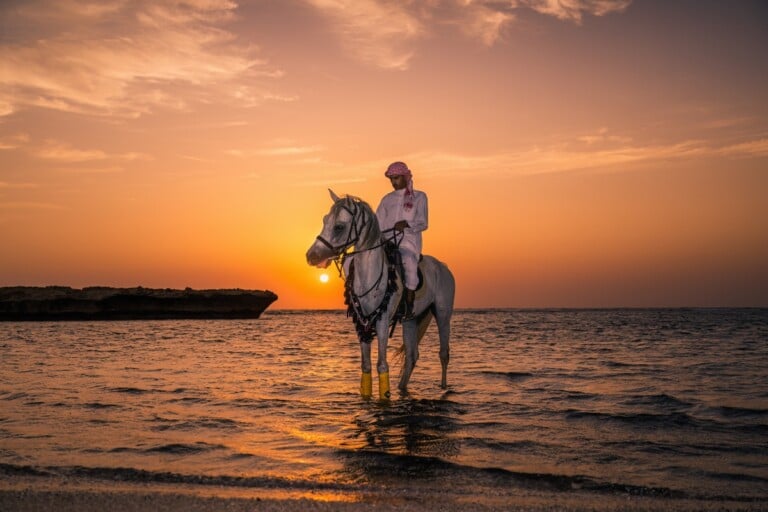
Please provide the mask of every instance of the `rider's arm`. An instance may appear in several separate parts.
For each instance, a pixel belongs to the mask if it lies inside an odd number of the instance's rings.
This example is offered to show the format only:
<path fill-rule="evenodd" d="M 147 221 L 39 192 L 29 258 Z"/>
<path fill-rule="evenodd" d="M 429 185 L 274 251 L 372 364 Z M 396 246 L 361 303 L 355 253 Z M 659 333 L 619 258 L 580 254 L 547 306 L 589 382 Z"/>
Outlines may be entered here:
<path fill-rule="evenodd" d="M 416 195 L 414 203 L 414 216 L 412 220 L 408 222 L 408 230 L 415 233 L 423 231 L 428 228 L 428 202 L 426 194 L 422 193 Z"/>

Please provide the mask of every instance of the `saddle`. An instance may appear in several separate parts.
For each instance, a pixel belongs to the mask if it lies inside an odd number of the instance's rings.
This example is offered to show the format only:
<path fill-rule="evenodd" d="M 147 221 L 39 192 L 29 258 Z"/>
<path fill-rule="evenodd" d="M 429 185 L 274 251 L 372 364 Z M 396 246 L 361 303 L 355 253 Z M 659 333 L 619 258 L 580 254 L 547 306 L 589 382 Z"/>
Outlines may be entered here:
<path fill-rule="evenodd" d="M 386 256 L 389 262 L 394 265 L 399 276 L 404 280 L 404 266 L 401 254 L 396 244 L 392 242 L 387 242 L 384 246 Z M 420 290 L 423 286 L 424 282 L 423 275 L 420 265 L 423 260 L 423 254 L 419 254 L 419 266 L 417 267 L 418 277 L 418 284 L 416 291 Z"/>

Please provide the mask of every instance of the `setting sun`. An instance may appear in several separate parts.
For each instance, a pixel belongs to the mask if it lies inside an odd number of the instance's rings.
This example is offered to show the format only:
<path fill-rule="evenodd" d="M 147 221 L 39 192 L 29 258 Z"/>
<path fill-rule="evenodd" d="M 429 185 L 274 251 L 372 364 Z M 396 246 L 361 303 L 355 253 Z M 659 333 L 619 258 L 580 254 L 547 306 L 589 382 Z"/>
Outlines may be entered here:
<path fill-rule="evenodd" d="M 326 283 L 329 281 L 329 277 L 328 274 L 324 273 L 319 276 L 320 283 Z"/>

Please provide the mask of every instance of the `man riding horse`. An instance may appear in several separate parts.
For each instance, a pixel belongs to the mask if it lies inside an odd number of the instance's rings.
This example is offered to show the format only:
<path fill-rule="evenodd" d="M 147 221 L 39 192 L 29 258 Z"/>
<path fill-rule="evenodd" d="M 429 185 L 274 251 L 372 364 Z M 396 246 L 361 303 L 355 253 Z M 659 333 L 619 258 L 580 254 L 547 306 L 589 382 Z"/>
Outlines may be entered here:
<path fill-rule="evenodd" d="M 403 320 L 410 320 L 413 316 L 413 308 L 415 292 L 419 282 L 418 275 L 418 264 L 422 249 L 422 232 L 428 228 L 428 199 L 424 192 L 413 189 L 412 173 L 405 163 L 397 161 L 389 165 L 385 175 L 390 180 L 394 190 L 383 197 L 376 211 L 376 215 L 381 230 L 386 233 L 393 230 L 396 232 L 404 273 L 406 311 Z"/>
<path fill-rule="evenodd" d="M 407 299 L 410 318 L 402 320 L 404 361 L 399 386 L 404 393 L 419 356 L 418 346 L 432 318 L 436 320 L 440 344 L 439 355 L 442 368 L 440 387 L 447 388 L 447 372 L 450 356 L 450 322 L 453 311 L 455 288 L 454 277 L 446 265 L 432 256 L 421 256 L 421 232 L 427 228 L 427 199 L 425 193 L 413 190 L 411 172 L 403 162 L 394 162 L 386 171 L 395 190 L 383 198 L 376 214 L 366 202 L 353 196 L 340 197 L 330 191 L 333 206 L 323 218 L 323 227 L 306 253 L 307 264 L 325 268 L 332 262 L 336 263 L 345 281 L 345 302 L 356 326 L 361 352 L 361 369 L 360 392 L 363 397 L 372 397 L 372 366 L 371 347 L 375 333 L 378 349 L 379 398 L 385 401 L 390 398 L 389 373 L 387 349 L 391 326 L 396 322 L 398 305 L 403 295 Z M 402 279 L 394 269 L 397 262 L 388 256 L 386 247 L 393 232 L 400 248 L 394 254 L 401 255 L 405 268 Z M 423 285 L 419 288 L 419 270 L 423 276 Z"/>

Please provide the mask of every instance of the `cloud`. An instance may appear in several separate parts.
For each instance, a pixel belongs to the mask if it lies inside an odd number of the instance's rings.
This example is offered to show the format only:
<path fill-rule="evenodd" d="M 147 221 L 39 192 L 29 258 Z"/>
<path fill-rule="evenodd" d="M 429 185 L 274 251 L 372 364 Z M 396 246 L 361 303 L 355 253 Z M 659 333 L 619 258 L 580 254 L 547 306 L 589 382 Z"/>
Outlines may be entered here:
<path fill-rule="evenodd" d="M 326 149 L 320 145 L 305 146 L 293 144 L 292 141 L 277 141 L 276 143 L 268 147 L 252 149 L 231 149 L 226 151 L 226 154 L 236 157 L 271 156 L 279 157 L 284 156 L 299 156 L 321 152 Z"/>
<path fill-rule="evenodd" d="M 424 31 L 424 27 L 414 14 L 408 11 L 406 3 L 375 1 L 377 0 L 304 0 L 309 4 L 324 13 L 333 21 L 343 44 L 349 52 L 361 60 L 386 69 L 402 70 L 407 69 L 414 52 L 409 47 L 410 42 L 420 36 Z"/>
<path fill-rule="evenodd" d="M 512 175 L 530 175 L 594 170 L 619 172 L 626 169 L 626 165 L 635 163 L 720 157 L 735 158 L 760 158 L 768 156 L 768 139 L 751 140 L 724 146 L 710 141 L 690 140 L 664 145 L 645 145 L 633 144 L 630 139 L 622 137 L 606 137 L 601 141 L 594 141 L 588 144 L 586 149 L 577 147 L 584 142 L 558 144 L 545 147 L 533 147 L 517 151 L 485 155 L 469 155 L 435 152 L 408 155 L 406 159 L 415 168 L 423 168 L 426 175 L 465 174 L 469 173 L 499 176 Z"/>
<path fill-rule="evenodd" d="M 0 181 L 0 190 L 21 189 L 27 189 L 38 188 L 38 185 L 34 183 L 12 183 Z"/>
<path fill-rule="evenodd" d="M 585 15 L 603 16 L 610 13 L 624 11 L 633 0 L 433 0 L 426 2 L 417 2 L 409 0 L 303 0 L 308 4 L 323 13 L 332 21 L 336 34 L 347 51 L 358 60 L 386 69 L 397 70 L 407 70 L 415 53 L 413 45 L 416 40 L 429 36 L 438 26 L 451 26 L 491 47 L 500 39 L 503 29 L 516 19 L 515 11 L 526 8 L 567 21 L 580 23 Z"/>
<path fill-rule="evenodd" d="M 16 149 L 26 144 L 30 139 L 28 134 L 24 133 L 20 133 L 18 134 L 0 137 L 0 150 L 9 150 Z"/>
<path fill-rule="evenodd" d="M 521 0 L 521 4 L 539 13 L 553 16 L 559 19 L 573 22 L 580 23 L 585 14 L 596 16 L 603 16 L 615 12 L 623 12 L 632 2 L 632 0 Z"/>
<path fill-rule="evenodd" d="M 65 208 L 63 206 L 53 203 L 26 201 L 17 201 L 15 202 L 0 202 L 0 209 L 9 210 L 60 210 Z"/>
<path fill-rule="evenodd" d="M 62 163 L 78 163 L 94 161 L 115 160 L 131 161 L 148 159 L 149 157 L 140 153 L 132 152 L 117 154 L 107 153 L 101 150 L 86 150 L 75 148 L 68 144 L 53 140 L 47 140 L 43 146 L 34 152 L 36 156 L 43 159 L 56 161 Z"/>
<path fill-rule="evenodd" d="M 515 18 L 512 14 L 491 8 L 487 6 L 469 4 L 464 8 L 468 11 L 466 17 L 468 21 L 460 24 L 464 32 L 469 36 L 479 38 L 486 46 L 492 46 L 499 39 L 502 30 L 505 25 Z"/>
<path fill-rule="evenodd" d="M 577 140 L 586 144 L 591 145 L 601 143 L 625 143 L 623 144 L 631 143 L 632 139 L 628 137 L 608 134 L 608 129 L 604 127 L 594 133 L 577 137 Z"/>
<path fill-rule="evenodd" d="M 239 43 L 224 25 L 235 17 L 236 4 L 228 0 L 183 0 L 79 2 L 72 0 L 35 0 L 3 12 L 5 25 L 20 27 L 0 42 L 0 114 L 7 115 L 25 106 L 34 106 L 87 114 L 134 117 L 161 108 L 188 109 L 192 103 L 219 100 L 250 106 L 281 95 L 266 90 L 265 83 L 281 76 L 281 71 L 271 68 L 265 61 L 254 58 L 255 48 Z"/>
<path fill-rule="evenodd" d="M 314 188 L 321 187 L 336 186 L 341 185 L 363 183 L 367 181 L 367 178 L 338 178 L 330 176 L 321 180 L 309 180 L 305 181 L 299 180 L 293 181 L 290 186 L 303 188 L 308 187 Z"/>
<path fill-rule="evenodd" d="M 257 150 L 256 153 L 265 156 L 289 156 L 304 155 L 312 153 L 316 153 L 324 150 L 323 146 L 316 145 L 314 146 L 290 146 L 270 148 L 268 149 Z"/>
<path fill-rule="evenodd" d="M 768 156 L 768 138 L 762 138 L 762 139 L 738 143 L 723 147 L 719 151 L 720 155 L 735 157 L 764 157 Z"/>

